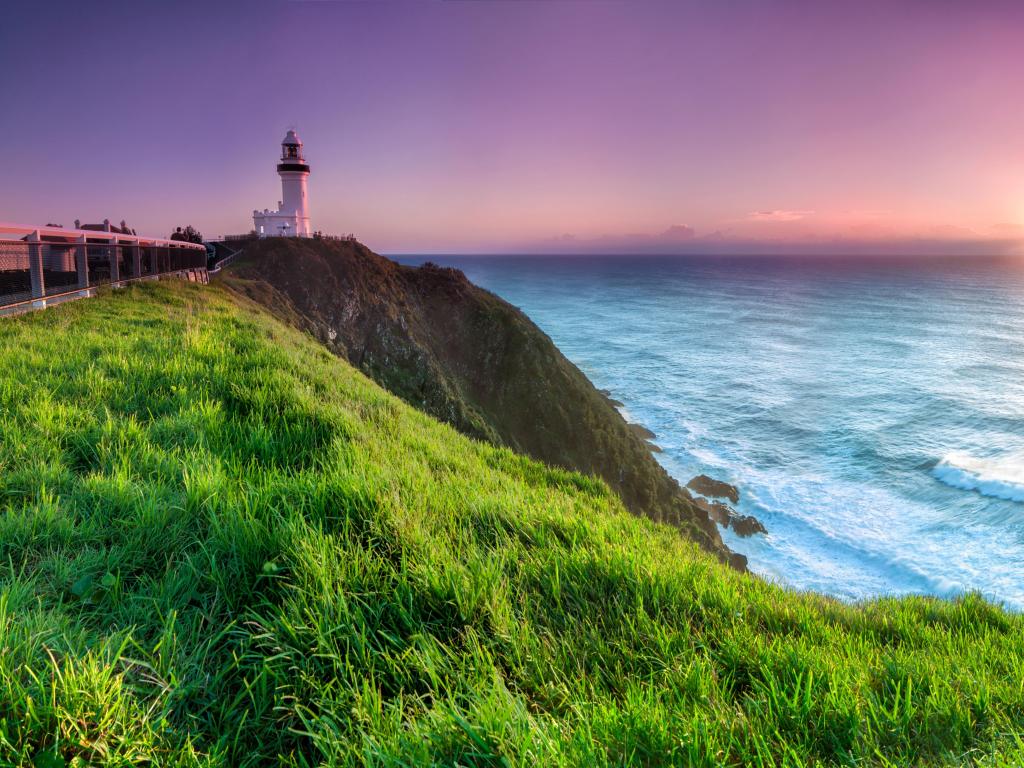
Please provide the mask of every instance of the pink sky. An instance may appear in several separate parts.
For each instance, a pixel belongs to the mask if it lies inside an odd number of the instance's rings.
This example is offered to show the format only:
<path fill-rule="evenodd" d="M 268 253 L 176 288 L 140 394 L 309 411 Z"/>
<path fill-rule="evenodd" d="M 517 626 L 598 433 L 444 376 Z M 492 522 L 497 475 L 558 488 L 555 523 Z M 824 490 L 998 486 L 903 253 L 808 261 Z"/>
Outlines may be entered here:
<path fill-rule="evenodd" d="M 0 115 L 8 145 L 0 197 L 0 219 L 32 223 L 111 217 L 156 235 L 188 222 L 213 235 L 248 230 L 252 208 L 273 207 L 281 194 L 273 166 L 284 129 L 297 125 L 313 169 L 309 188 L 314 226 L 329 232 L 351 232 L 383 252 L 502 251 L 536 247 L 562 236 L 630 242 L 630 233 L 656 237 L 673 226 L 692 228 L 693 241 L 870 241 L 883 251 L 892 240 L 963 241 L 965 251 L 1001 249 L 1024 233 L 1024 3 L 868 2 L 759 2 L 693 3 L 625 0 L 494 2 L 314 2 L 79 7 L 21 4 L 0 31 L 0 68 L 0 97 L 22 107 Z M 119 44 L 95 47 L 87 42 L 102 33 Z M 686 241 L 689 231 L 677 228 L 667 240 Z"/>

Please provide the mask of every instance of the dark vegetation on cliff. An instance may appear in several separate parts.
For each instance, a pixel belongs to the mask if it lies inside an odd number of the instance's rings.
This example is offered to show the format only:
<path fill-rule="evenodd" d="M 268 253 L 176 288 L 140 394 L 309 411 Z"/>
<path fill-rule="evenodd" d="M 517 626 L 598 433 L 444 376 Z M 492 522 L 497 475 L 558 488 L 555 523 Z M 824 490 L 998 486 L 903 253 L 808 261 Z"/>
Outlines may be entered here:
<path fill-rule="evenodd" d="M 632 516 L 603 482 L 467 438 L 392 396 L 319 344 L 224 289 L 168 282 L 132 288 L 0 322 L 0 766 L 71 766 L 554 766 L 1018 766 L 1024 763 L 1024 621 L 972 596 L 956 601 L 913 598 L 849 606 L 816 596 L 795 594 L 723 566 L 671 527 Z"/>
<path fill-rule="evenodd" d="M 632 429 L 613 406 L 526 315 L 497 296 L 472 284 L 460 271 L 429 265 L 418 268 L 400 265 L 355 242 L 277 239 L 256 242 L 246 248 L 244 261 L 234 264 L 225 278 L 229 286 L 262 303 L 319 340 L 401 398 L 472 436 L 511 448 L 553 465 L 599 476 L 613 488 L 633 513 L 676 525 L 706 549 L 742 568 L 746 559 L 728 552 L 708 515 L 655 460 L 641 430 Z"/>

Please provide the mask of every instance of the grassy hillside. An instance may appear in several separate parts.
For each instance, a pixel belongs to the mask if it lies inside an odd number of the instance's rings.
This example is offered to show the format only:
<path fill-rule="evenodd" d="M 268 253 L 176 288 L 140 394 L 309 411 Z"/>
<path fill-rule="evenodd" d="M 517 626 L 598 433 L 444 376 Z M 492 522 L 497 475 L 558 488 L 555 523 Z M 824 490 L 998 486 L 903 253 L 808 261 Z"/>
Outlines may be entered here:
<path fill-rule="evenodd" d="M 458 270 L 428 265 L 414 267 L 400 265 L 357 242 L 322 241 L 296 238 L 268 238 L 247 244 L 243 256 L 219 280 L 320 340 L 325 346 L 408 403 L 469 435 L 509 448 L 550 465 L 603 478 L 636 515 L 677 525 L 690 538 L 744 571 L 747 558 L 726 548 L 717 525 L 652 455 L 650 447 L 587 378 L 524 313 L 497 296 L 473 284 Z"/>
<path fill-rule="evenodd" d="M 1020 764 L 1024 761 L 1024 621 L 972 597 L 954 603 L 912 598 L 848 607 L 822 598 L 794 595 L 723 567 L 672 528 L 630 516 L 603 483 L 471 441 L 400 402 L 308 338 L 215 288 L 161 282 L 0 323 L 0 765 L 321 765 L 669 765 L 728 766 Z"/>

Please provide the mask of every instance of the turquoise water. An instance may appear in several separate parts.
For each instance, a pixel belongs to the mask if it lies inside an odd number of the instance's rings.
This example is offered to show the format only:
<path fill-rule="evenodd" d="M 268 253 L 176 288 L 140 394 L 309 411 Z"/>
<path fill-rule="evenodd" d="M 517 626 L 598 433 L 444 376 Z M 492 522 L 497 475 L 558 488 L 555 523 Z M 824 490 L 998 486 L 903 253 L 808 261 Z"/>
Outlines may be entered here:
<path fill-rule="evenodd" d="M 625 416 L 656 431 L 662 465 L 683 483 L 701 471 L 734 483 L 742 490 L 739 511 L 759 517 L 769 534 L 741 540 L 724 531 L 727 544 L 748 556 L 752 570 L 801 590 L 818 590 L 847 600 L 910 592 L 949 596 L 973 589 L 1016 610 L 1024 609 L 1024 267 L 1004 262 L 940 263 L 925 260 L 850 264 L 829 260 L 633 257 L 429 257 L 464 270 L 469 278 L 523 309 L 594 382 L 625 404 Z"/>

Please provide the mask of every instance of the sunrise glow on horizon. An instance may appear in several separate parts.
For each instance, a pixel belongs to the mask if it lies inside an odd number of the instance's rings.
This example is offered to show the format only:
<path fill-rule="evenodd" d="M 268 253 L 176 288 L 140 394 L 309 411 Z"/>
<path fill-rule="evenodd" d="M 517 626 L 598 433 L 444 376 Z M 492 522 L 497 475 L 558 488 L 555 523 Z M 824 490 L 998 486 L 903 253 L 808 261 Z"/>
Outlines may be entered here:
<path fill-rule="evenodd" d="M 327 233 L 353 233 L 379 252 L 544 250 L 548 248 L 751 248 L 758 244 L 815 243 L 828 251 L 863 242 L 878 250 L 909 241 L 920 251 L 952 242 L 965 253 L 1016 252 L 1024 235 L 1024 7 L 1016 3 L 832 3 L 500 2 L 297 2 L 104 6 L 69 3 L 59 12 L 24 4 L 7 9 L 0 35 L 0 67 L 19 76 L 0 79 L 0 93 L 11 106 L 1 117 L 8 140 L 0 219 L 35 223 L 126 218 L 138 230 L 161 235 L 186 222 L 211 235 L 246 231 L 253 210 L 278 196 L 272 156 L 286 128 L 297 126 L 309 151 L 312 218 Z"/>

